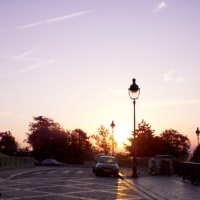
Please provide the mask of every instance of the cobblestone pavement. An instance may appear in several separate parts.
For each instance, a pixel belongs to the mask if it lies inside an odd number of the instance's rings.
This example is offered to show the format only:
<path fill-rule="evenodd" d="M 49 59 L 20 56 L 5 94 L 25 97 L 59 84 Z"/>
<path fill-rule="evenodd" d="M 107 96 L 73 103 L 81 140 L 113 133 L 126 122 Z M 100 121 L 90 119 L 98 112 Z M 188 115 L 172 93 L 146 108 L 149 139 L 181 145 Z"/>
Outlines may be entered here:
<path fill-rule="evenodd" d="M 73 200 L 71 199 L 92 200 L 96 199 L 99 200 L 112 200 L 116 199 L 123 200 L 123 199 L 130 200 L 139 200 L 152 199 L 147 196 L 139 191 L 136 187 L 133 187 L 125 181 L 119 178 L 111 177 L 97 177 L 93 174 L 91 169 L 85 168 L 62 168 L 56 167 L 47 171 L 43 171 L 33 172 L 27 174 L 23 174 L 19 177 L 13 177 L 12 179 L 5 181 L 0 184 L 0 191 L 2 195 L 1 199 L 17 200 L 18 199 L 23 200 L 27 199 L 32 200 L 58 200 L 62 199 Z"/>

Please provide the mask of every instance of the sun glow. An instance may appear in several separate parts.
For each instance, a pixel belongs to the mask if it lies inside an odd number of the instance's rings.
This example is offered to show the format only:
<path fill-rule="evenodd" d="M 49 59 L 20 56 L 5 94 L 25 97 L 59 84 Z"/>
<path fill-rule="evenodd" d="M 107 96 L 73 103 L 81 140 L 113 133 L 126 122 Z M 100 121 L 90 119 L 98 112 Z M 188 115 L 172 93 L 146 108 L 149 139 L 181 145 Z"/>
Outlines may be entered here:
<path fill-rule="evenodd" d="M 128 140 L 129 137 L 132 137 L 131 133 L 129 132 L 131 131 L 129 131 L 123 127 L 117 126 L 114 131 L 114 138 L 117 143 L 118 143 L 117 148 L 118 149 L 123 150 L 124 146 L 123 143 L 128 144 L 128 146 L 130 142 Z"/>

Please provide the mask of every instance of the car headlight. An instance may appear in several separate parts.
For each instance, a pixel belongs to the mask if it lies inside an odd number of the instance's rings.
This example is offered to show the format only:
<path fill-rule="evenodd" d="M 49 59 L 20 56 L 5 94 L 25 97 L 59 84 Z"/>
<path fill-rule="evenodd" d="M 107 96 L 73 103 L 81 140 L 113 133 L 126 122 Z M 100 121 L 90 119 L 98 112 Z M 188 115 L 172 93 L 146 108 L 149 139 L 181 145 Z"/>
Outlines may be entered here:
<path fill-rule="evenodd" d="M 113 168 L 114 169 L 118 169 L 119 168 L 116 164 Z"/>

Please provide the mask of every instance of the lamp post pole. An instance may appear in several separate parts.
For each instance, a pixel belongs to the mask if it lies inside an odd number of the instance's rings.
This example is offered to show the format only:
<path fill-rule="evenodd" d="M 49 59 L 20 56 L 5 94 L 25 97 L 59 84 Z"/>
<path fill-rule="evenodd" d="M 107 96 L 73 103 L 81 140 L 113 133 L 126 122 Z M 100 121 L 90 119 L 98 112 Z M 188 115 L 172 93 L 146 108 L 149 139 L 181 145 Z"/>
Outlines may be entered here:
<path fill-rule="evenodd" d="M 137 178 L 138 177 L 137 172 L 137 163 L 136 146 L 136 137 L 135 124 L 136 118 L 135 113 L 135 109 L 136 99 L 138 99 L 140 93 L 140 89 L 136 83 L 135 84 L 136 79 L 131 80 L 133 81 L 133 82 L 129 89 L 128 88 L 129 92 L 130 98 L 133 99 L 133 107 L 134 111 L 133 109 L 134 119 L 134 130 L 133 135 L 134 139 L 133 146 L 133 155 L 132 172 L 132 176 L 133 178 Z"/>
<path fill-rule="evenodd" d="M 199 136 L 200 132 L 198 127 L 197 126 L 196 134 L 197 134 L 198 145 L 199 147 Z"/>
<path fill-rule="evenodd" d="M 136 143 L 135 128 L 135 120 L 136 122 L 135 118 L 136 120 L 135 113 L 135 106 L 136 102 L 134 98 L 133 102 L 134 112 L 134 131 L 133 135 L 134 137 L 134 141 L 133 146 L 134 144 L 133 151 L 133 170 L 132 177 L 138 177 L 137 172 L 137 162 L 136 147 Z"/>
<path fill-rule="evenodd" d="M 113 120 L 111 124 L 110 127 L 111 125 L 112 135 L 112 155 L 114 158 L 114 133 L 115 125 Z"/>
<path fill-rule="evenodd" d="M 52 141 L 53 137 L 51 136 L 50 140 L 51 138 L 51 160 L 52 158 Z"/>

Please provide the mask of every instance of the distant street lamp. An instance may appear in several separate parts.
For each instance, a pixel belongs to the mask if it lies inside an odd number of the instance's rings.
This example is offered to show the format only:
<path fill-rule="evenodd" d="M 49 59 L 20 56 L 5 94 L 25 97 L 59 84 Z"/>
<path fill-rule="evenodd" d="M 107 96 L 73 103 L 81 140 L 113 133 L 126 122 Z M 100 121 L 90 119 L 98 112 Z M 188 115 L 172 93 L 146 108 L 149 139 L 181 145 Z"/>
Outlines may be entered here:
<path fill-rule="evenodd" d="M 135 84 L 136 79 L 135 78 L 131 80 L 134 82 L 132 84 L 128 90 L 129 90 L 129 95 L 131 99 L 133 99 L 134 115 L 134 130 L 133 134 L 134 136 L 133 151 L 133 161 L 132 172 L 132 176 L 133 178 L 137 178 L 138 177 L 137 172 L 137 162 L 136 147 L 136 138 L 135 123 L 135 118 L 136 120 L 135 113 L 135 105 L 136 101 L 135 100 L 139 98 L 140 90 L 140 89 L 136 83 Z"/>
<path fill-rule="evenodd" d="M 114 133 L 115 125 L 113 120 L 110 126 L 112 131 L 112 155 L 114 158 Z"/>
<path fill-rule="evenodd" d="M 199 136 L 200 132 L 198 127 L 197 126 L 196 134 L 197 134 L 198 145 L 199 147 Z"/>
<path fill-rule="evenodd" d="M 52 158 L 52 144 L 53 136 L 50 137 L 51 141 L 51 160 Z"/>

